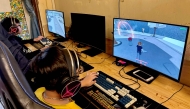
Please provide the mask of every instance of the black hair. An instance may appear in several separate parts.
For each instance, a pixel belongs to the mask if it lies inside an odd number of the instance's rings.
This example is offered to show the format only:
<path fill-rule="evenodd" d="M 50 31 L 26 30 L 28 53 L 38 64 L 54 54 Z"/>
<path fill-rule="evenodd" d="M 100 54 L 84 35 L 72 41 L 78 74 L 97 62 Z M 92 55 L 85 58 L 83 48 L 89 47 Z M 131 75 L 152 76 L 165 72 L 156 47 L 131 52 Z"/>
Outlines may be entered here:
<path fill-rule="evenodd" d="M 69 72 L 68 65 L 66 61 L 66 58 L 62 49 L 58 47 L 54 46 L 51 46 L 44 51 L 38 54 L 32 62 L 31 64 L 31 68 L 34 73 L 36 73 L 37 77 L 46 89 L 46 90 L 57 91 L 56 89 L 61 86 L 58 84 L 62 84 L 59 82 L 64 79 L 62 78 L 69 77 L 70 77 Z"/>
<path fill-rule="evenodd" d="M 1 21 L 1 24 L 8 33 L 11 26 L 12 26 L 12 22 L 14 23 L 15 20 L 15 23 L 20 23 L 18 19 L 16 18 L 7 17 L 5 18 Z M 12 18 L 12 21 L 11 20 Z"/>

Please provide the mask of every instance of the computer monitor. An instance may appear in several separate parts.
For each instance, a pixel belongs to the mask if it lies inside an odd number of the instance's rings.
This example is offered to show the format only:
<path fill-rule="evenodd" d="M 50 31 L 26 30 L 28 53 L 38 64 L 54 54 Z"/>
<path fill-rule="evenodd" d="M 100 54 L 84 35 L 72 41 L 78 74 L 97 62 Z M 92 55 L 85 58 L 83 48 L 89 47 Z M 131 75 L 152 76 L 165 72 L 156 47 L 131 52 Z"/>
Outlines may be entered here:
<path fill-rule="evenodd" d="M 83 51 L 82 52 L 90 56 L 94 56 L 100 53 L 105 51 L 105 41 L 106 37 L 105 30 L 105 16 L 94 15 L 88 14 L 75 13 L 71 13 L 71 26 L 69 32 L 69 37 L 70 37 L 74 40 L 80 43 L 90 46 L 91 48 L 87 50 Z"/>
<path fill-rule="evenodd" d="M 114 27 L 113 25 L 114 31 L 114 38 L 113 55 L 119 58 L 121 58 L 132 62 L 145 67 L 153 70 L 173 79 L 177 81 L 179 80 L 183 59 L 186 43 L 188 35 L 189 27 L 187 26 L 179 25 L 164 23 L 148 21 L 141 20 L 127 19 L 115 18 L 113 19 Z"/>
<path fill-rule="evenodd" d="M 62 41 L 66 40 L 65 24 L 64 19 L 64 13 L 60 11 L 52 10 L 46 10 L 46 14 L 48 29 L 48 31 L 54 34 L 55 37 L 56 35 L 57 39 L 54 40 L 58 41 Z"/>

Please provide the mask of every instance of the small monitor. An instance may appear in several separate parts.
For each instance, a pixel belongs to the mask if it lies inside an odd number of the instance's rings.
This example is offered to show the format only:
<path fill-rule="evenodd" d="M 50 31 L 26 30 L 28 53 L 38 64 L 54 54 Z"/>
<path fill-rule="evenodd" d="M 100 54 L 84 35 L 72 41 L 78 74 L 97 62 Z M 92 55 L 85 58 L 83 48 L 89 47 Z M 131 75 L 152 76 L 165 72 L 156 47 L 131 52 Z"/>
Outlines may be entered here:
<path fill-rule="evenodd" d="M 125 59 L 141 66 L 151 69 L 167 76 L 175 80 L 179 80 L 184 54 L 189 28 L 188 26 L 178 25 L 165 23 L 140 20 L 128 19 L 115 18 L 113 19 L 114 27 L 113 25 L 114 33 L 114 38 L 113 55 L 120 58 Z"/>
<path fill-rule="evenodd" d="M 56 35 L 58 39 L 56 40 L 59 41 L 59 39 L 66 39 L 65 25 L 64 18 L 64 13 L 60 11 L 52 10 L 46 10 L 46 14 L 48 27 L 48 31 L 54 34 L 55 37 Z"/>

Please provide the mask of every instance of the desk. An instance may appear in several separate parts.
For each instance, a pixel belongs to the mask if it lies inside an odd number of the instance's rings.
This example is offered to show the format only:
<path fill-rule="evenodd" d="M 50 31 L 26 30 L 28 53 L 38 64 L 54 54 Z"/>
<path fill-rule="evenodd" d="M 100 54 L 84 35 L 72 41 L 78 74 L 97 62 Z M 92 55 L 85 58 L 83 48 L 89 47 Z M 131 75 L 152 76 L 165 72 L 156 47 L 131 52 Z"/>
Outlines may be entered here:
<path fill-rule="evenodd" d="M 166 100 L 182 87 L 182 84 L 181 84 L 170 79 L 164 76 L 160 75 L 150 84 L 147 84 L 139 80 L 139 82 L 141 86 L 137 91 L 143 94 L 159 103 L 163 102 Z M 101 70 L 102 71 L 108 75 L 116 79 L 125 84 L 129 84 L 133 83 L 133 81 L 127 80 L 121 77 L 120 76 L 118 73 L 119 71 L 122 67 L 116 65 L 111 63 L 115 60 L 115 58 L 107 54 L 103 53 L 100 54 L 93 57 L 87 56 L 87 58 L 80 57 L 81 59 L 82 60 L 88 63 L 93 66 L 95 68 L 89 71 L 97 71 Z M 169 108 L 170 109 L 190 109 L 190 102 L 189 104 L 190 98 L 190 87 L 184 86 L 182 90 L 174 95 L 171 99 L 164 103 L 162 104 L 165 106 Z M 69 45 L 73 42 L 70 40 L 66 42 L 61 42 L 61 44 L 72 49 L 74 45 Z M 123 69 L 127 72 L 135 68 L 133 65 L 128 65 L 128 66 Z M 123 72 L 121 72 L 122 75 L 127 78 L 131 78 L 136 79 L 132 77 L 131 77 Z M 138 84 L 137 84 L 130 86 L 130 87 L 134 89 L 138 87 Z M 77 49 L 79 52 L 84 50 L 87 48 L 77 48 Z M 85 56 L 85 54 L 82 54 L 82 56 Z M 106 59 L 104 61 L 104 58 L 108 58 Z M 86 75 L 85 74 L 81 75 L 82 76 Z"/>

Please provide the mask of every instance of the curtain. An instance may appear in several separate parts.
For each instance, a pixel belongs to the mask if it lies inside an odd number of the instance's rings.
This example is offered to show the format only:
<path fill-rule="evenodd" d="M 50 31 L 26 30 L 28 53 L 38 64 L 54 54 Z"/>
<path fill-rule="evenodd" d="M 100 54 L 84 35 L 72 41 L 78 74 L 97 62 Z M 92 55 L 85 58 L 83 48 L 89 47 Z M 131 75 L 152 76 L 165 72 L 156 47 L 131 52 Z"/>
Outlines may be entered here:
<path fill-rule="evenodd" d="M 32 30 L 30 30 L 31 34 L 31 38 L 35 38 L 41 35 L 40 32 L 38 23 L 37 18 L 35 12 L 33 8 L 30 0 L 23 0 L 25 6 L 27 11 L 28 11 L 30 18 L 30 24 L 31 22 L 30 27 L 31 25 L 30 29 Z"/>

